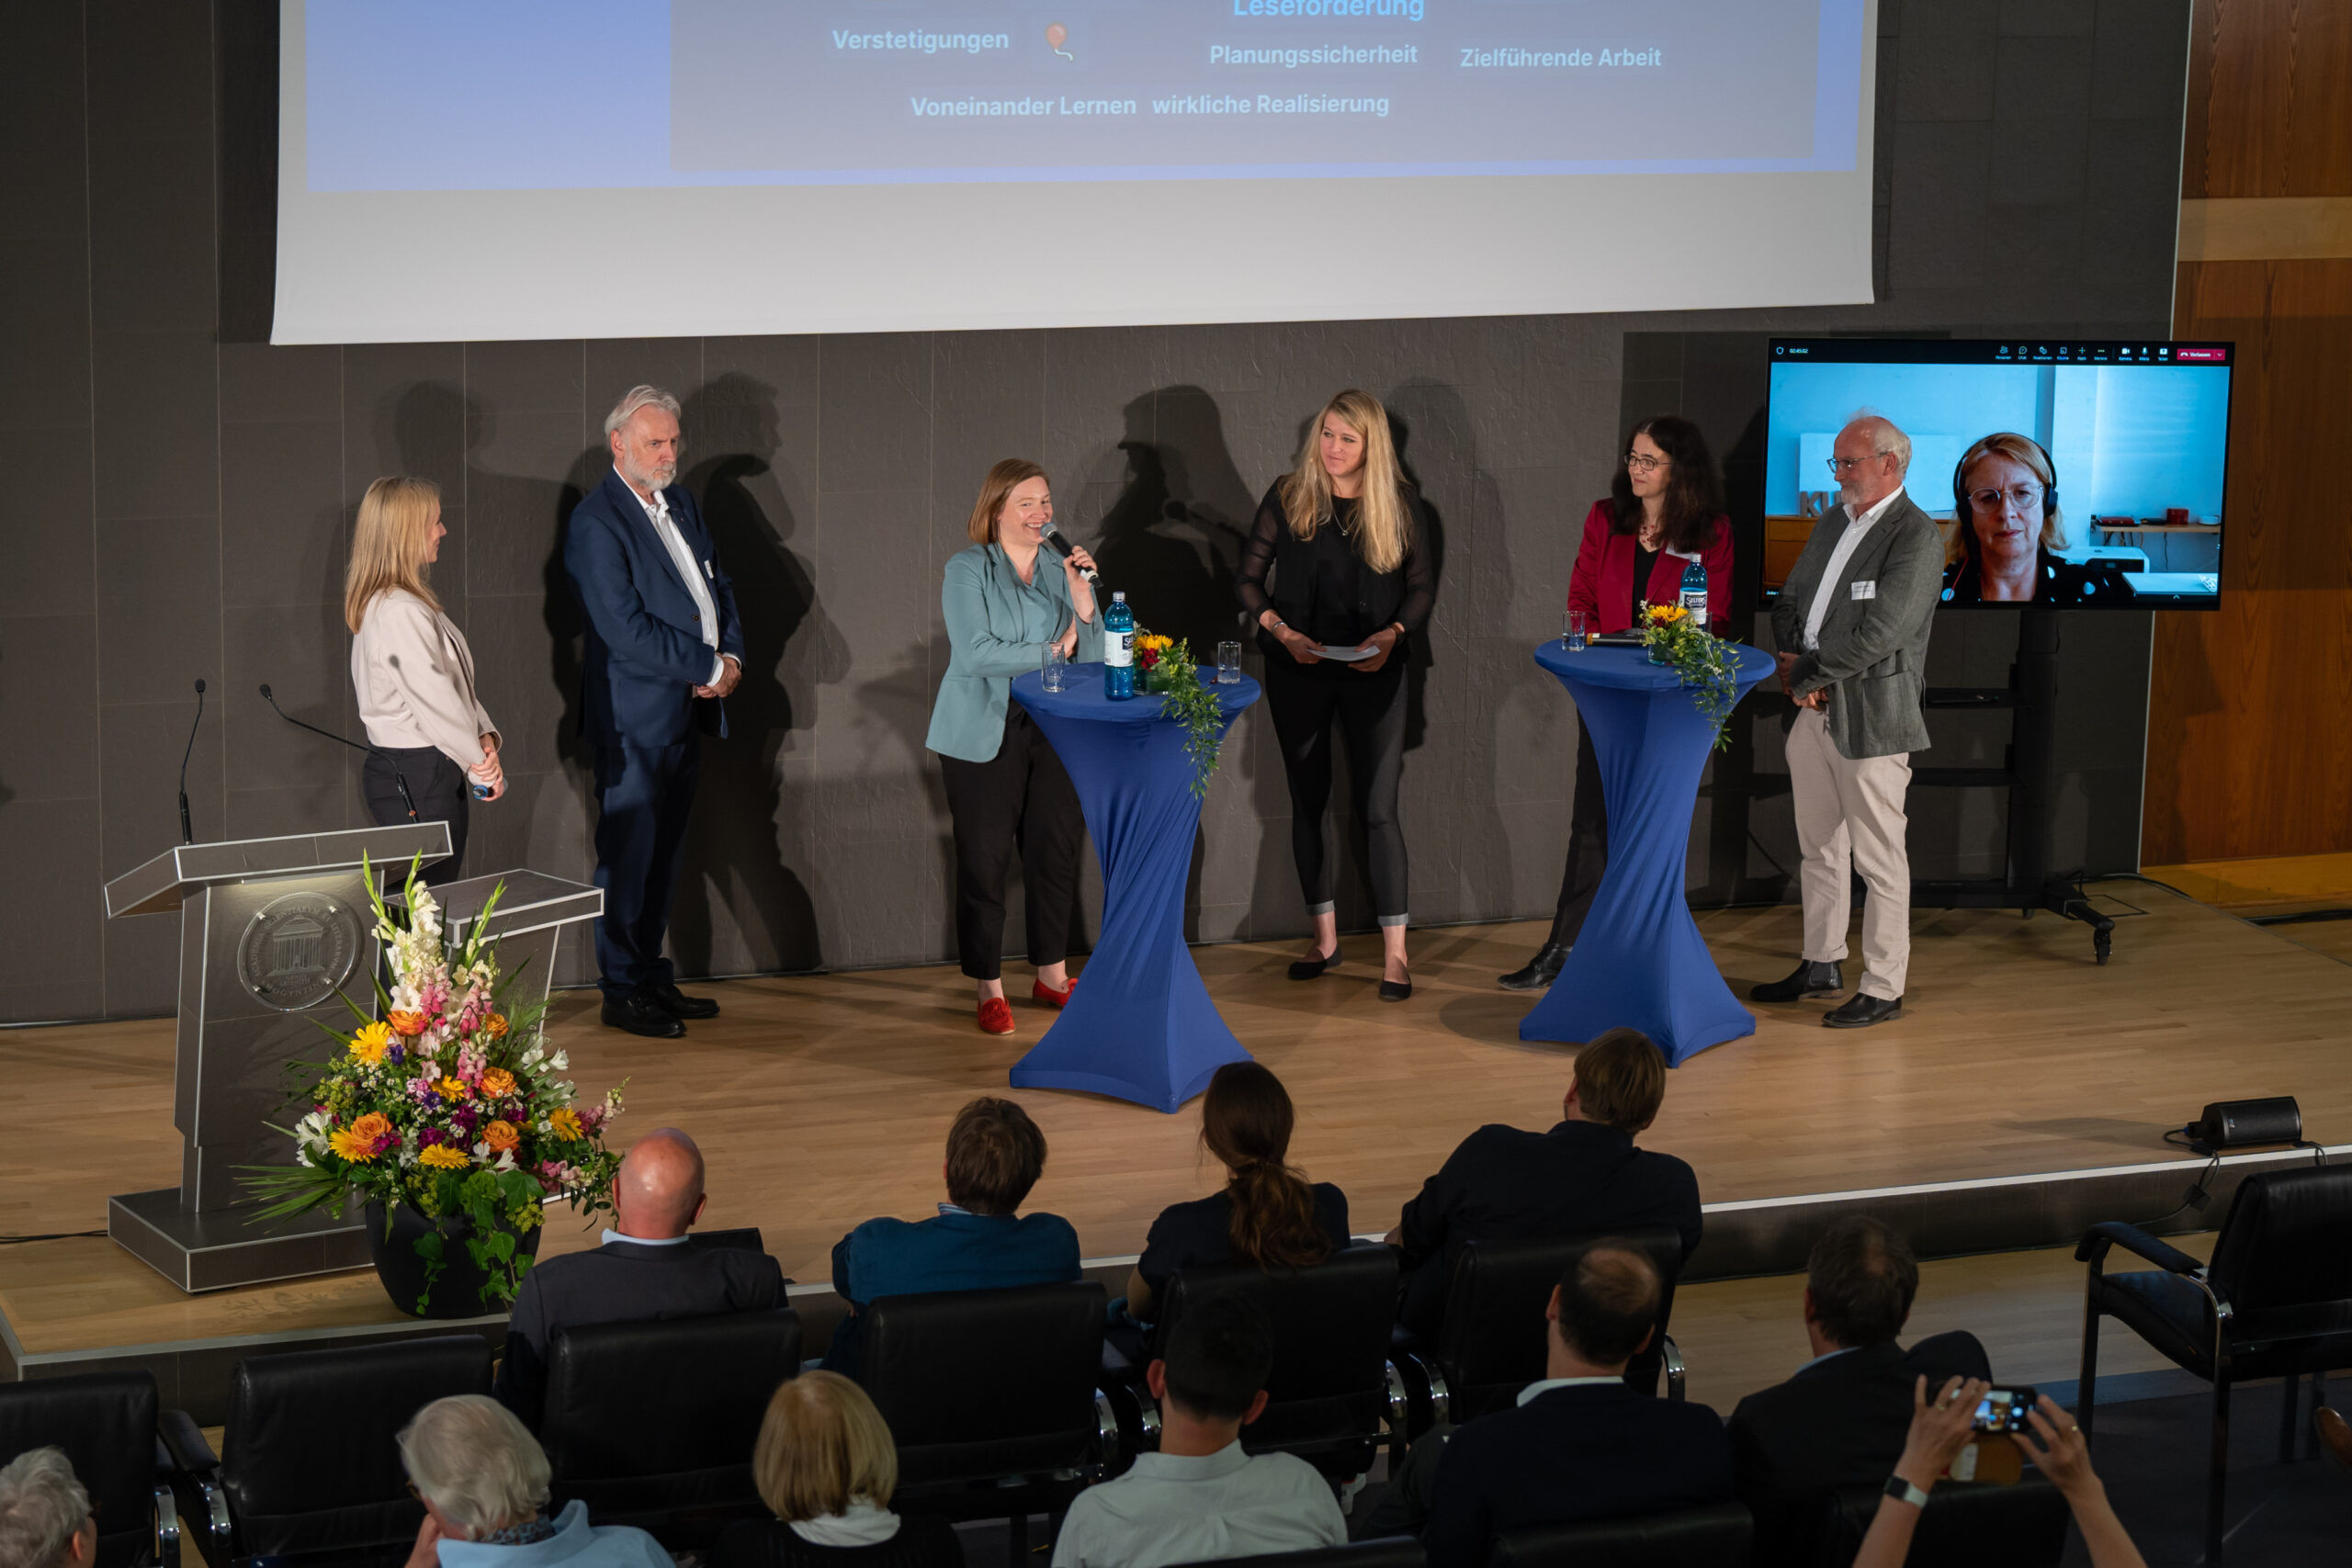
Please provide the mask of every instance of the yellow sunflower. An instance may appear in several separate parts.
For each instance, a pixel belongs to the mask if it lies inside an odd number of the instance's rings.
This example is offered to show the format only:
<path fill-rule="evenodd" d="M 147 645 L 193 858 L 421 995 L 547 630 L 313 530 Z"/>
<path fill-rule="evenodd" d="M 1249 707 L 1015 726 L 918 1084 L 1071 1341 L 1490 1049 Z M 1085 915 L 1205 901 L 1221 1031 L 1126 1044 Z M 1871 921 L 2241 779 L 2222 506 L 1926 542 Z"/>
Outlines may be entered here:
<path fill-rule="evenodd" d="M 392 1032 L 389 1025 L 379 1021 L 366 1024 L 350 1041 L 350 1053 L 369 1065 L 380 1063 L 392 1042 Z"/>
<path fill-rule="evenodd" d="M 439 1169 L 459 1169 L 468 1167 L 472 1162 L 467 1154 L 445 1145 L 436 1145 L 425 1148 L 418 1155 L 419 1164 Z"/>
<path fill-rule="evenodd" d="M 350 1130 L 337 1130 L 331 1133 L 329 1138 L 330 1146 L 339 1156 L 355 1163 L 367 1163 L 375 1157 L 377 1151 L 376 1141 Z"/>
<path fill-rule="evenodd" d="M 551 1132 L 559 1138 L 569 1141 L 577 1141 L 584 1137 L 584 1129 L 577 1112 L 567 1107 L 553 1111 L 548 1117 L 548 1124 Z"/>

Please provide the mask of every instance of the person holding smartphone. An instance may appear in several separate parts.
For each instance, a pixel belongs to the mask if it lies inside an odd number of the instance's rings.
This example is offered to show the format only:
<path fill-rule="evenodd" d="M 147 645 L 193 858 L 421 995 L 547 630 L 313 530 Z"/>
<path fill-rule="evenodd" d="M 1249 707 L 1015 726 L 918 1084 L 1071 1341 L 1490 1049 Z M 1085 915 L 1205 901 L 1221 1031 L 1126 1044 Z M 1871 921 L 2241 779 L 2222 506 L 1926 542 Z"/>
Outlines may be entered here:
<path fill-rule="evenodd" d="M 351 670 L 360 718 L 373 748 L 362 769 L 363 794 L 374 822 L 384 827 L 409 821 L 412 800 L 417 820 L 448 823 L 452 852 L 422 874 L 427 886 L 458 880 L 466 846 L 470 800 L 494 801 L 505 794 L 498 730 L 478 699 L 469 646 L 425 581 L 445 534 L 438 487 L 425 479 L 396 476 L 376 479 L 359 505 L 346 575 L 344 616 L 352 634 Z"/>
<path fill-rule="evenodd" d="M 1357 815 L 1366 832 L 1369 878 L 1385 949 L 1381 999 L 1399 1002 L 1412 994 L 1407 953 L 1407 853 L 1396 809 L 1406 725 L 1403 641 L 1424 626 L 1433 608 L 1434 582 L 1427 511 L 1399 465 L 1385 409 L 1369 393 L 1347 389 L 1331 399 L 1314 422 L 1295 467 L 1263 498 L 1240 556 L 1236 589 L 1265 655 L 1265 693 L 1289 781 L 1294 859 L 1313 926 L 1312 952 L 1289 966 L 1292 980 L 1314 979 L 1340 962 L 1332 871 L 1326 855 L 1325 819 L 1332 781 L 1332 730 L 1347 746 Z"/>

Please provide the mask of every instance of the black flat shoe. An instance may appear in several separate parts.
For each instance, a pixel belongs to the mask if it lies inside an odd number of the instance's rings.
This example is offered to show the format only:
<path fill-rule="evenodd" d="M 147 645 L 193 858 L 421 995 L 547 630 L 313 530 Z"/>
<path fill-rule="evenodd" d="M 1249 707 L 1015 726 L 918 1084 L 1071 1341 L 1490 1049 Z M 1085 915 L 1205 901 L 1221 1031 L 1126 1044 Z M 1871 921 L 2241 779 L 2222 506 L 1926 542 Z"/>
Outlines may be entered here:
<path fill-rule="evenodd" d="M 1288 966 L 1288 977 L 1295 981 L 1309 980 L 1318 977 L 1328 970 L 1337 966 L 1340 960 L 1340 951 L 1336 946 L 1329 953 L 1319 958 L 1295 960 Z"/>
<path fill-rule="evenodd" d="M 1567 944 L 1547 942 L 1527 964 L 1518 970 L 1498 976 L 1498 985 L 1506 990 L 1527 991 L 1547 989 L 1557 977 L 1570 951 Z"/>
<path fill-rule="evenodd" d="M 1378 991 L 1379 999 L 1385 1002 L 1400 1002 L 1408 999 L 1412 996 L 1413 987 L 1409 978 L 1402 982 L 1391 981 L 1385 978 L 1379 983 Z"/>
<path fill-rule="evenodd" d="M 605 1026 L 649 1038 L 673 1039 L 684 1036 L 686 1032 L 684 1023 L 643 988 L 617 999 L 607 997 L 603 1006 L 602 1020 Z"/>
<path fill-rule="evenodd" d="M 1834 1028 L 1861 1028 L 1899 1018 L 1904 1015 L 1901 998 L 1886 999 L 1858 993 L 1852 998 L 1826 1015 L 1822 1021 L 1825 1026 Z"/>
<path fill-rule="evenodd" d="M 1809 996 L 1831 994 L 1842 989 L 1842 968 L 1838 963 L 1801 961 L 1793 972 L 1781 981 L 1757 985 L 1749 993 L 1751 999 L 1763 1002 L 1787 1002 Z"/>
<path fill-rule="evenodd" d="M 641 994 L 648 996 L 660 1008 L 679 1019 L 699 1019 L 714 1017 L 719 1013 L 719 1004 L 713 998 L 688 996 L 680 991 L 673 982 L 644 987 Z"/>

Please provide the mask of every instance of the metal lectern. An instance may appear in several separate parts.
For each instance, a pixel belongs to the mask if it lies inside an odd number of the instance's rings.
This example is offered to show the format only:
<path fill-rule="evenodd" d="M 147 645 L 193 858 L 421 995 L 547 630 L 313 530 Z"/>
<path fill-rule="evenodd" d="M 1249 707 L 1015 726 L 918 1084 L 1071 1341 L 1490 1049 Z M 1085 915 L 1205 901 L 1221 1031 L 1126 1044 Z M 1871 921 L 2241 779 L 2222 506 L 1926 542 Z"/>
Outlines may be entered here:
<path fill-rule="evenodd" d="M 358 1214 L 311 1213 L 258 1224 L 239 1168 L 288 1164 L 291 1142 L 268 1123 L 287 1126 L 308 1107 L 288 1105 L 288 1063 L 320 1059 L 328 1042 L 317 1024 L 344 1029 L 353 1021 L 339 990 L 371 1013 L 379 950 L 361 860 L 400 877 L 417 854 L 429 865 L 451 852 L 447 824 L 426 823 L 176 847 L 105 886 L 108 917 L 181 911 L 182 937 L 173 1120 L 185 1137 L 180 1185 L 109 1199 L 108 1235 L 189 1292 L 371 1265 L 368 1238 Z M 560 927 L 601 912 L 601 889 L 522 871 L 452 884 L 435 892 L 446 908 L 445 934 L 459 940 L 497 882 L 508 887 L 491 920 L 495 933 L 512 939 L 501 956 L 507 974 L 528 958 L 522 987 L 535 999 L 547 995 Z"/>

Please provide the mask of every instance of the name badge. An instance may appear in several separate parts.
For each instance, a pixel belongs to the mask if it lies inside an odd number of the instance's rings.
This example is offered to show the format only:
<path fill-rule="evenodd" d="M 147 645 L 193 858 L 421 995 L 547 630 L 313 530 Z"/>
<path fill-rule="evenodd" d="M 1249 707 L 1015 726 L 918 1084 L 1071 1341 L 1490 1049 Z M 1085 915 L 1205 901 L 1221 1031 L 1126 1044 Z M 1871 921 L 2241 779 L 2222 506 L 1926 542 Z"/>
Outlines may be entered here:
<path fill-rule="evenodd" d="M 1849 596 L 1852 601 L 1874 600 L 1876 590 L 1875 580 L 1871 581 L 1856 581 L 1849 584 Z"/>

